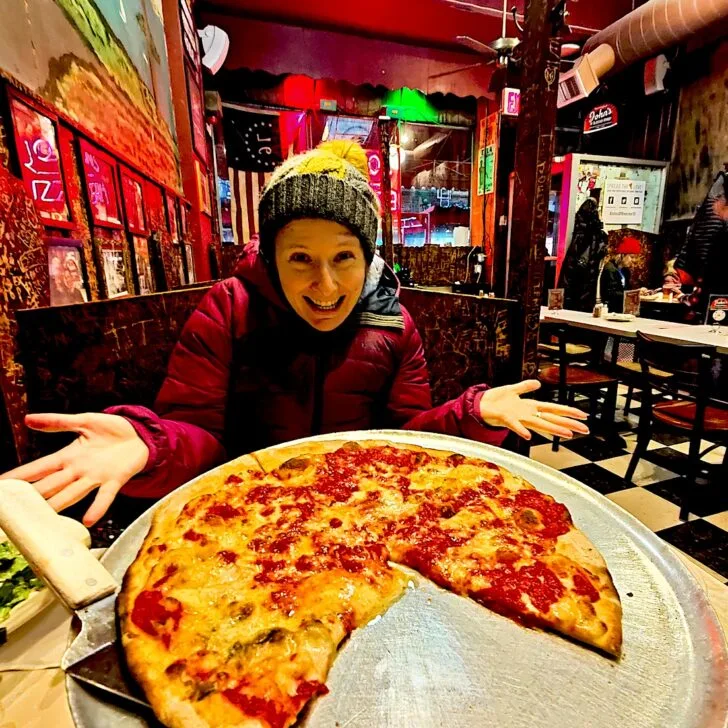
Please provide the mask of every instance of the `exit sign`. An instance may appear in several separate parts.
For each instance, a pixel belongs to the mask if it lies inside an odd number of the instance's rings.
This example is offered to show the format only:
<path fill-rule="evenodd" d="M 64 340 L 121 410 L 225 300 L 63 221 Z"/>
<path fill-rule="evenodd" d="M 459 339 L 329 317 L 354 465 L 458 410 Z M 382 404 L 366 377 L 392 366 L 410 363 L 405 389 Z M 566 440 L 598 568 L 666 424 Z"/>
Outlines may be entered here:
<path fill-rule="evenodd" d="M 502 114 L 508 116 L 518 116 L 520 111 L 520 97 L 521 93 L 519 89 L 505 87 L 502 92 L 501 109 Z"/>
<path fill-rule="evenodd" d="M 330 99 L 320 99 L 320 110 L 324 111 L 333 112 L 337 112 L 337 101 Z"/>

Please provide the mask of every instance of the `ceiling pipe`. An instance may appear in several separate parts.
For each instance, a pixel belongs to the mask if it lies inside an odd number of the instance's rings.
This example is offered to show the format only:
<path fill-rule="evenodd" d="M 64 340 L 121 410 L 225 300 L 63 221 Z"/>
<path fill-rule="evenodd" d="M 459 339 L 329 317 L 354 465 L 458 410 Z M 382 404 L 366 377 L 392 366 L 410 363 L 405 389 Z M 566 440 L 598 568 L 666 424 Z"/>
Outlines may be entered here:
<path fill-rule="evenodd" d="M 599 84 L 603 78 L 641 60 L 651 57 L 694 36 L 728 17 L 728 0 L 649 0 L 649 1 L 591 37 L 584 46 L 584 51 L 570 71 L 560 74 L 558 104 L 560 108 L 588 96 Z"/>
<path fill-rule="evenodd" d="M 613 49 L 615 57 L 614 64 L 607 74 L 616 72 L 638 61 L 655 55 L 686 40 L 690 37 L 708 28 L 723 19 L 728 18 L 728 0 L 650 0 L 590 38 L 584 46 L 584 53 L 590 53 L 603 44 L 607 44 Z"/>

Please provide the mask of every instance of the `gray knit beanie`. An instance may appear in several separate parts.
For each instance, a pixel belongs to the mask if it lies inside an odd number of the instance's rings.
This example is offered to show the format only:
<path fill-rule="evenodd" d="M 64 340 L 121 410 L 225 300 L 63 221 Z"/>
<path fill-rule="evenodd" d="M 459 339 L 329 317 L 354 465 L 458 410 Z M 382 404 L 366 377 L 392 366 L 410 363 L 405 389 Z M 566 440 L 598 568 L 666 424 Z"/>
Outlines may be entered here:
<path fill-rule="evenodd" d="M 315 149 L 288 159 L 274 173 L 260 198 L 259 211 L 260 250 L 268 265 L 275 261 L 274 246 L 276 234 L 288 223 L 296 219 L 312 217 L 334 221 L 347 227 L 360 239 L 366 260 L 370 264 L 375 253 L 379 215 L 378 201 L 368 182 L 368 166 L 365 152 L 358 144 L 344 140 L 323 143 Z"/>

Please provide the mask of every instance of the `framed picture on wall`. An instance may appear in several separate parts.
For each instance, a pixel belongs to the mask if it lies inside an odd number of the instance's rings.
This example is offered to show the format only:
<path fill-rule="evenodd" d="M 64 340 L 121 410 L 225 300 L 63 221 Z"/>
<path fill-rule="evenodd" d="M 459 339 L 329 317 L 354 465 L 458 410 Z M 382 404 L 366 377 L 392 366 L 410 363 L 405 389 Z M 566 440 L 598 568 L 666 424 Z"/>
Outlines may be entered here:
<path fill-rule="evenodd" d="M 196 279 L 193 255 L 192 249 L 192 245 L 188 243 L 184 245 L 185 256 L 185 260 L 187 275 L 187 283 L 195 283 Z"/>
<path fill-rule="evenodd" d="M 190 206 L 188 202 L 180 201 L 179 205 L 180 219 L 180 236 L 184 239 L 189 233 L 189 214 Z"/>
<path fill-rule="evenodd" d="M 187 0 L 180 0 L 180 11 L 181 19 L 183 44 L 188 58 L 196 70 L 200 68 L 200 53 L 199 49 L 200 41 L 196 29 L 190 5 Z"/>
<path fill-rule="evenodd" d="M 150 294 L 155 292 L 155 286 L 148 241 L 145 237 L 135 235 L 132 237 L 136 275 L 139 294 L 142 295 Z"/>
<path fill-rule="evenodd" d="M 189 66 L 185 64 L 185 69 L 189 102 L 193 144 L 195 150 L 202 159 L 207 160 L 207 146 L 205 124 L 205 111 L 204 104 L 197 73 L 193 72 Z"/>
<path fill-rule="evenodd" d="M 200 210 L 207 214 L 211 214 L 210 186 L 208 177 L 199 160 L 195 158 L 195 163 L 197 182 Z"/>
<path fill-rule="evenodd" d="M 51 237 L 46 239 L 48 259 L 51 306 L 56 306 L 83 303 L 88 301 L 82 254 L 83 244 L 81 240 Z"/>
<path fill-rule="evenodd" d="M 94 224 L 115 228 L 123 228 L 118 178 L 118 164 L 113 158 L 84 140 L 80 140 L 81 157 L 92 220 Z"/>
<path fill-rule="evenodd" d="M 43 223 L 55 227 L 74 227 L 68 202 L 59 150 L 56 120 L 31 102 L 13 92 L 9 93 L 9 101 L 18 159 L 24 184 Z"/>
<path fill-rule="evenodd" d="M 147 224 L 145 212 L 143 188 L 143 180 L 125 168 L 121 168 L 121 179 L 122 193 L 127 224 L 127 229 L 134 234 L 145 234 L 147 231 Z"/>
<path fill-rule="evenodd" d="M 167 218 L 167 229 L 171 236 L 173 244 L 176 244 L 179 240 L 179 238 L 177 204 L 176 198 L 169 193 L 165 194 Z"/>
<path fill-rule="evenodd" d="M 113 298 L 130 295 L 129 287 L 127 282 L 125 256 L 123 250 L 119 249 L 106 248 L 101 250 L 101 257 L 105 284 L 108 297 Z"/>

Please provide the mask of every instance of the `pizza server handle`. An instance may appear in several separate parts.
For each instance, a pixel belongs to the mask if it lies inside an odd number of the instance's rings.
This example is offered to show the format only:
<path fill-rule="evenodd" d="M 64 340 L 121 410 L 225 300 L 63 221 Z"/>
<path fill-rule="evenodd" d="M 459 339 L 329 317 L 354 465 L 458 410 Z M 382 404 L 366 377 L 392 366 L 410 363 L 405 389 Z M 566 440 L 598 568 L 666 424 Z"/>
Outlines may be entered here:
<path fill-rule="evenodd" d="M 81 534 L 74 534 L 38 491 L 29 483 L 19 480 L 0 480 L 0 527 L 26 559 L 33 570 L 68 608 L 75 611 L 115 592 L 118 587 L 114 579 L 89 550 L 83 542 Z"/>

